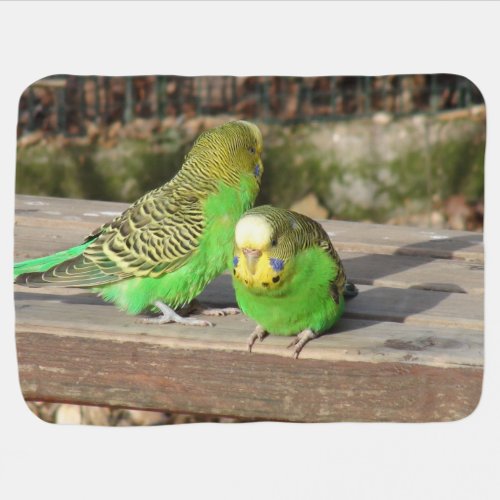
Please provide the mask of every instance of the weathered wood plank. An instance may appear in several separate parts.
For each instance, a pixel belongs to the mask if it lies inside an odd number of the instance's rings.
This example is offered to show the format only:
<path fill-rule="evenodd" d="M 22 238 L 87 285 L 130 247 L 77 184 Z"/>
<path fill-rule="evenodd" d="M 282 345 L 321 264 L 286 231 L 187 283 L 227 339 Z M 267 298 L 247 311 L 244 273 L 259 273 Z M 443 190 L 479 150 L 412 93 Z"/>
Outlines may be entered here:
<path fill-rule="evenodd" d="M 482 263 L 484 262 L 482 234 L 459 232 L 455 235 L 453 231 L 440 230 L 435 232 L 421 230 L 416 232 L 415 228 L 397 226 L 370 225 L 362 224 L 362 230 L 356 233 L 352 231 L 351 223 L 340 221 L 321 221 L 331 238 L 339 249 L 346 251 L 355 251 L 359 252 L 394 255 L 392 254 L 425 256 L 439 258 L 450 258 Z"/>
<path fill-rule="evenodd" d="M 401 289 L 386 287 L 372 287 L 364 285 L 359 285 L 360 294 L 346 305 L 346 316 L 351 317 L 373 319 L 384 321 L 400 321 L 413 324 L 422 324 L 432 326 L 452 326 L 475 329 L 480 331 L 484 329 L 483 312 L 483 297 L 479 295 L 450 293 L 437 291 L 428 291 L 409 288 L 402 293 Z"/>
<path fill-rule="evenodd" d="M 339 253 L 345 266 L 348 278 L 355 283 L 385 287 L 404 288 L 414 288 L 455 293 L 461 293 L 484 294 L 484 268 L 483 264 L 451 259 L 436 259 L 429 257 L 402 255 L 365 254 L 354 252 L 339 251 Z"/>
<path fill-rule="evenodd" d="M 320 221 L 337 247 L 342 250 L 382 254 L 418 255 L 439 258 L 451 258 L 465 260 L 473 262 L 484 262 L 483 234 L 479 233 L 439 229 L 440 230 L 429 230 L 415 227 L 347 222 L 343 221 L 329 221 Z"/>
<path fill-rule="evenodd" d="M 430 421 L 459 419 L 473 411 L 481 392 L 483 356 L 483 257 L 482 234 L 442 231 L 330 221 L 324 222 L 343 258 L 350 278 L 359 284 L 360 294 L 347 304 L 345 317 L 329 333 L 308 344 L 297 361 L 286 348 L 289 338 L 271 336 L 255 346 L 253 354 L 246 353 L 246 340 L 255 323 L 243 316 L 215 318 L 216 328 L 197 328 L 174 325 L 147 325 L 117 310 L 94 295 L 77 289 L 31 289 L 15 286 L 17 344 L 22 388 L 25 398 L 230 416 L 251 419 L 306 421 Z M 16 198 L 15 260 L 43 255 L 77 244 L 90 231 L 122 211 L 127 204 L 20 196 Z M 230 305 L 235 303 L 229 275 L 221 276 L 210 285 L 200 298 L 212 305 Z"/>
<path fill-rule="evenodd" d="M 64 289 L 41 289 L 36 291 L 16 286 L 16 331 L 38 331 L 70 336 L 78 334 L 94 338 L 117 339 L 134 336 L 145 342 L 149 341 L 173 348 L 194 349 L 202 347 L 217 350 L 246 351 L 246 339 L 255 326 L 254 322 L 242 315 L 230 317 L 212 318 L 216 328 L 203 328 L 174 325 L 160 325 L 144 324 L 139 317 L 128 316 L 112 305 L 103 302 L 93 294 Z M 343 360 L 350 361 L 413 363 L 444 367 L 463 366 L 482 366 L 482 331 L 456 327 L 442 328 L 421 324 L 407 324 L 357 319 L 350 319 L 348 314 L 332 330 L 333 334 L 327 334 L 308 344 L 301 354 L 301 359 L 311 359 L 335 361 Z M 217 307 L 226 302 L 234 304 L 234 295 L 228 285 L 220 282 L 211 284 L 201 297 Z M 286 348 L 291 339 L 284 337 L 272 336 L 254 347 L 254 352 L 290 357 L 291 353 Z"/>
<path fill-rule="evenodd" d="M 91 230 L 83 228 L 83 230 L 81 225 L 75 226 L 73 225 L 52 227 L 16 225 L 14 229 L 14 257 L 16 262 L 26 259 L 45 256 L 55 252 L 63 250 L 82 243 Z"/>
<path fill-rule="evenodd" d="M 357 252 L 383 254 L 417 255 L 430 257 L 459 259 L 474 262 L 484 262 L 483 234 L 461 231 L 439 230 L 434 231 L 410 227 L 335 221 L 321 221 L 338 250 Z M 65 226 L 69 223 L 80 224 L 89 231 L 112 218 L 126 208 L 129 204 L 86 200 L 74 200 L 58 198 L 38 197 L 23 195 L 16 195 L 16 219 L 18 224 L 50 227 Z"/>
<path fill-rule="evenodd" d="M 67 401 L 75 403 L 207 414 L 255 419 L 318 422 L 345 421 L 404 421 L 408 422 L 453 420 L 463 418 L 473 411 L 480 398 L 483 370 L 472 368 L 450 368 L 446 369 L 389 363 L 331 362 L 307 359 L 298 361 L 278 356 L 198 349 L 173 349 L 134 339 L 120 340 L 103 339 L 98 341 L 88 337 L 47 334 L 36 331 L 19 331 L 17 337 L 21 386 L 26 399 L 41 399 L 47 401 Z"/>
<path fill-rule="evenodd" d="M 482 294 L 484 289 L 484 269 L 482 264 L 450 259 L 439 259 L 423 256 L 365 254 L 340 250 L 340 255 L 344 262 L 350 280 L 357 283 L 399 288 L 417 288 L 447 292 L 472 293 Z M 95 226 L 90 227 L 83 226 L 79 223 L 70 223 L 51 227 L 18 224 L 15 227 L 15 261 L 43 256 L 79 244 Z"/>
<path fill-rule="evenodd" d="M 483 296 L 474 294 L 451 293 L 438 291 L 432 291 L 410 288 L 403 291 L 398 288 L 362 285 L 358 285 L 359 293 L 355 299 L 346 302 L 345 316 L 371 320 L 401 322 L 431 326 L 454 326 L 482 331 L 484 326 L 483 305 Z M 235 305 L 235 300 L 229 276 L 223 275 L 213 281 L 213 286 L 207 288 L 201 298 L 210 303 L 222 305 L 227 304 Z"/>
<path fill-rule="evenodd" d="M 50 197 L 25 195 L 16 195 L 16 218 L 20 218 L 22 222 L 32 219 L 50 221 L 57 225 L 62 223 L 75 222 L 87 222 L 96 227 L 118 215 L 130 205 L 126 203 Z"/>
<path fill-rule="evenodd" d="M 403 294 L 400 289 L 359 285 L 360 292 L 355 299 L 347 301 L 344 317 L 380 321 L 389 321 L 402 323 L 423 325 L 428 328 L 437 327 L 452 327 L 476 330 L 481 333 L 484 327 L 483 314 L 483 303 L 482 296 L 478 295 L 437 292 L 414 289 L 406 289 Z M 230 283 L 231 278 L 227 275 L 221 275 L 200 295 L 200 300 L 213 307 L 236 306 L 234 293 Z M 54 300 L 64 304 L 69 301 L 65 297 L 67 293 L 66 289 L 56 288 L 49 288 L 33 289 L 16 286 L 18 301 L 23 297 L 28 297 L 34 300 L 47 300 L 48 295 Z M 84 304 L 90 304 L 101 303 L 99 298 L 85 292 L 78 294 L 72 291 L 76 298 L 70 300 Z"/>

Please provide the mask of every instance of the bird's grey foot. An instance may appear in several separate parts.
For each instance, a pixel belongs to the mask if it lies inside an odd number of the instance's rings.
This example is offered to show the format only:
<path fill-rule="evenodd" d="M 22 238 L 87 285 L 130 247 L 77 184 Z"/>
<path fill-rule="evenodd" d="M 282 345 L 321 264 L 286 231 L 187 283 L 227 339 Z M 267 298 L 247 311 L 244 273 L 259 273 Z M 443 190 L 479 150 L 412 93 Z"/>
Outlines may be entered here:
<path fill-rule="evenodd" d="M 257 325 L 257 326 L 251 334 L 248 339 L 247 342 L 249 352 L 251 352 L 254 344 L 257 339 L 258 339 L 262 342 L 264 339 L 268 334 L 269 333 L 265 330 L 259 325 Z"/>
<path fill-rule="evenodd" d="M 196 300 L 193 300 L 189 305 L 189 312 L 193 313 L 210 316 L 223 316 L 240 314 L 242 312 L 237 308 L 233 307 L 221 308 L 210 308 L 202 304 Z"/>
<path fill-rule="evenodd" d="M 298 334 L 292 342 L 288 346 L 288 348 L 295 346 L 294 352 L 293 353 L 293 357 L 297 359 L 301 351 L 307 342 L 314 339 L 314 338 L 318 337 L 318 334 L 309 329 L 306 329 Z"/>
<path fill-rule="evenodd" d="M 165 304 L 157 300 L 154 304 L 162 313 L 159 317 L 147 318 L 143 321 L 146 323 L 162 324 L 169 323 L 176 323 L 185 325 L 196 326 L 214 326 L 211 322 L 194 318 L 184 317 L 178 314 L 171 308 Z"/>
<path fill-rule="evenodd" d="M 223 316 L 240 314 L 242 312 L 237 308 L 230 307 L 226 308 L 204 308 L 200 310 L 199 309 L 199 314 L 210 316 Z"/>

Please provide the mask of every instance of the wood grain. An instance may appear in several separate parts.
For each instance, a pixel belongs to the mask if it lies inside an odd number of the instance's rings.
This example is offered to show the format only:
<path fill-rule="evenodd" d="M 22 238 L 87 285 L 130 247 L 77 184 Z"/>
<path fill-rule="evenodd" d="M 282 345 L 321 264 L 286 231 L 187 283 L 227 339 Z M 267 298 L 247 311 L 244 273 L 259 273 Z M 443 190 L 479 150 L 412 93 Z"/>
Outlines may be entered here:
<path fill-rule="evenodd" d="M 218 351 L 247 351 L 246 340 L 255 326 L 254 322 L 242 315 L 212 318 L 215 328 L 203 328 L 173 324 L 164 325 L 144 324 L 141 317 L 129 316 L 89 293 L 78 293 L 74 290 L 67 294 L 59 294 L 57 289 L 34 293 L 16 285 L 16 332 L 36 330 L 61 336 L 85 336 L 96 341 L 100 339 L 126 339 L 135 338 L 168 347 L 194 350 L 200 348 Z M 346 360 L 350 361 L 414 363 L 443 367 L 466 366 L 482 367 L 482 331 L 463 328 L 442 328 L 426 325 L 409 325 L 395 322 L 360 319 L 351 319 L 346 316 L 327 334 L 309 343 L 299 358 L 332 361 Z M 264 342 L 255 344 L 254 352 L 290 358 L 292 353 L 286 348 L 290 341 L 288 337 L 270 336 Z M 212 283 L 204 296 L 208 298 L 221 287 L 216 283 Z M 216 306 L 221 306 L 220 302 L 209 302 Z"/>
<path fill-rule="evenodd" d="M 255 323 L 244 316 L 213 318 L 215 328 L 143 324 L 140 317 L 130 317 L 85 290 L 56 288 L 33 289 L 15 286 L 16 331 L 21 387 L 26 399 L 241 417 L 245 419 L 324 422 L 331 421 L 402 421 L 407 422 L 455 420 L 472 413 L 481 395 L 483 358 L 483 251 L 482 234 L 331 221 L 324 221 L 352 281 L 358 284 L 360 295 L 347 303 L 345 317 L 327 334 L 309 343 L 296 361 L 286 347 L 291 339 L 273 336 L 256 345 L 249 355 L 245 342 Z M 89 232 L 122 211 L 128 205 L 106 202 L 20 196 L 16 197 L 15 260 L 41 256 L 78 244 Z M 213 306 L 236 304 L 229 274 L 218 277 L 199 298 Z"/>
<path fill-rule="evenodd" d="M 46 401 L 68 401 L 74 403 L 209 414 L 255 419 L 307 422 L 358 421 L 393 421 L 416 422 L 455 420 L 467 416 L 477 405 L 481 393 L 482 370 L 470 368 L 450 368 L 446 369 L 389 363 L 331 362 L 310 359 L 297 361 L 278 356 L 221 351 L 161 348 L 149 342 L 114 340 L 109 339 L 96 342 L 89 337 L 61 336 L 26 331 L 17 333 L 17 342 L 22 390 L 26 399 L 42 399 Z"/>
<path fill-rule="evenodd" d="M 445 230 L 429 230 L 411 227 L 347 222 L 346 221 L 321 221 L 338 250 L 357 252 L 383 254 L 416 255 L 437 258 L 451 258 L 480 263 L 484 261 L 483 237 L 481 233 Z M 18 225 L 34 225 L 40 227 L 50 227 L 80 225 L 89 231 L 112 218 L 127 208 L 128 204 L 87 200 L 74 200 L 59 198 L 38 197 L 25 195 L 16 195 L 16 220 Z"/>
<path fill-rule="evenodd" d="M 433 258 L 425 256 L 366 254 L 355 252 L 339 251 L 340 255 L 344 264 L 349 280 L 355 283 L 398 288 L 414 288 L 455 293 L 461 293 L 484 294 L 484 266 L 478 263 L 466 262 L 462 260 Z"/>
<path fill-rule="evenodd" d="M 430 326 L 451 326 L 467 328 L 482 331 L 484 326 L 483 296 L 478 294 L 455 293 L 409 288 L 404 291 L 398 288 L 378 286 L 358 285 L 359 293 L 355 299 L 346 301 L 345 316 L 372 320 L 419 324 Z M 225 304 L 236 305 L 229 275 L 223 275 L 214 280 L 213 285 L 205 290 L 200 298 L 211 305 L 220 306 Z"/>
<path fill-rule="evenodd" d="M 431 230 L 414 227 L 374 224 L 363 224 L 341 221 L 318 221 L 322 223 L 337 248 L 346 251 L 356 251 L 365 253 L 409 255 L 414 256 L 424 256 L 436 258 L 451 258 L 482 263 L 484 259 L 483 237 L 481 233 L 446 230 L 442 229 L 436 230 Z"/>
<path fill-rule="evenodd" d="M 436 259 L 429 257 L 393 255 L 365 254 L 358 252 L 339 251 L 339 253 L 346 269 L 349 280 L 356 283 L 398 288 L 416 288 L 456 293 L 463 293 L 484 294 L 484 268 L 482 264 L 449 259 Z M 91 229 L 73 225 L 69 227 L 60 226 L 47 228 L 21 225 L 16 225 L 15 230 L 15 250 L 14 255 L 16 261 L 48 255 L 53 252 L 60 251 L 80 243 L 89 233 Z"/>

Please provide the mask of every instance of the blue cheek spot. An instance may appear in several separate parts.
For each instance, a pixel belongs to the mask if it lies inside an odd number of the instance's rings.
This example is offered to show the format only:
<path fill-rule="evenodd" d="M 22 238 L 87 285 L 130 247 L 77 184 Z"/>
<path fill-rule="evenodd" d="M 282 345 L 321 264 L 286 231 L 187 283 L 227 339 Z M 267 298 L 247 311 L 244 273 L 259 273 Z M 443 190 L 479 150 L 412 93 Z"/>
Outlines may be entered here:
<path fill-rule="evenodd" d="M 260 174 L 260 167 L 258 163 L 257 165 L 255 165 L 254 169 L 254 173 L 255 177 L 258 177 Z"/>
<path fill-rule="evenodd" d="M 238 256 L 234 256 L 233 261 L 233 266 L 236 267 L 238 265 L 239 261 L 239 260 Z"/>
<path fill-rule="evenodd" d="M 281 259 L 274 258 L 270 258 L 270 263 L 273 270 L 277 272 L 283 270 L 284 266 L 284 261 Z"/>

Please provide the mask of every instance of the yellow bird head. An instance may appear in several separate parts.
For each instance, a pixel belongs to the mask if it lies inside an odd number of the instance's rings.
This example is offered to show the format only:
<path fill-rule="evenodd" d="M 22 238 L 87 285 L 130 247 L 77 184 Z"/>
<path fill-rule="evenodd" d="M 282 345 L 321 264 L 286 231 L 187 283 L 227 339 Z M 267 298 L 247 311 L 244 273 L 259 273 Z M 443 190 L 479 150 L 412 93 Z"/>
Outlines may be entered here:
<path fill-rule="evenodd" d="M 231 185 L 237 185 L 242 174 L 256 183 L 257 188 L 260 184 L 264 168 L 262 160 L 263 144 L 262 134 L 256 125 L 246 121 L 240 120 L 228 122 L 218 127 L 203 132 L 198 138 L 186 158 L 185 164 L 189 169 L 192 164 L 197 169 L 199 176 L 221 179 Z"/>
<path fill-rule="evenodd" d="M 235 228 L 235 255 L 233 261 L 233 273 L 236 278 L 250 288 L 266 290 L 279 289 L 286 280 L 289 271 L 287 264 L 290 256 L 286 244 L 279 244 L 284 242 L 282 227 L 273 225 L 262 213 L 249 213 L 241 218 Z"/>

